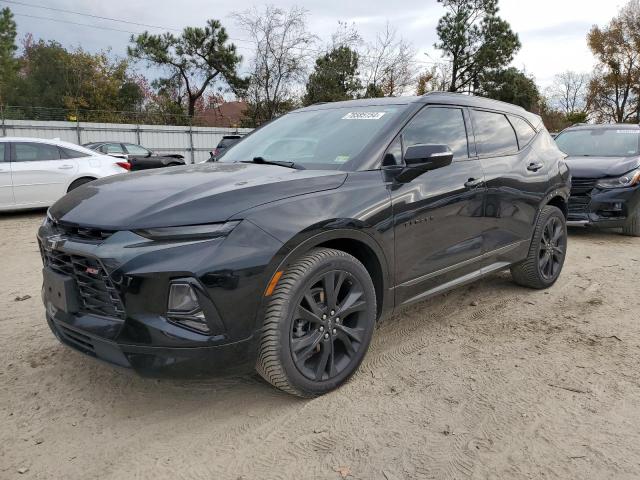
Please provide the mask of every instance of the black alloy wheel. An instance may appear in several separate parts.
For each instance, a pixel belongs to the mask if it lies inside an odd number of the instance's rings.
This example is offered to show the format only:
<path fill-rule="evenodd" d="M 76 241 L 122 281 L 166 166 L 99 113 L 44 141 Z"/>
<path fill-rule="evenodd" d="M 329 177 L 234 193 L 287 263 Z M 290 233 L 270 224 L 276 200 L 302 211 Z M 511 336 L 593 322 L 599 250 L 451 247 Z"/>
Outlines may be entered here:
<path fill-rule="evenodd" d="M 312 282 L 305 290 L 295 311 L 290 334 L 290 346 L 295 365 L 305 377 L 316 381 L 327 380 L 335 377 L 347 368 L 356 356 L 363 344 L 363 338 L 366 331 L 367 311 L 363 288 L 357 278 L 344 270 L 331 270 Z"/>
<path fill-rule="evenodd" d="M 316 248 L 301 257 L 285 269 L 265 307 L 265 316 L 256 367 L 258 373 L 275 387 L 298 396 L 309 398 L 323 394 L 340 386 L 357 370 L 365 355 L 371 340 L 376 321 L 377 306 L 375 289 L 369 273 L 360 261 L 343 251 L 327 248 Z"/>
<path fill-rule="evenodd" d="M 552 280 L 556 278 L 563 264 L 566 250 L 566 239 L 565 230 L 560 220 L 557 216 L 551 216 L 547 221 L 544 227 L 539 249 L 539 255 L 538 266 L 542 277 L 548 280 Z"/>

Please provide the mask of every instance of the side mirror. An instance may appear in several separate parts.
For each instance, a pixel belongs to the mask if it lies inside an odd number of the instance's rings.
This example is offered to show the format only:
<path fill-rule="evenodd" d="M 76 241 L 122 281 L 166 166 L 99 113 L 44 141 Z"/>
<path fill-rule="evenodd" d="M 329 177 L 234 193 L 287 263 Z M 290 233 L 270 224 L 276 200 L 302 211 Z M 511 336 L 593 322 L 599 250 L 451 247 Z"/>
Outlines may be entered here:
<path fill-rule="evenodd" d="M 453 154 L 447 145 L 429 144 L 421 144 L 408 147 L 404 155 L 405 167 L 399 174 L 397 180 L 403 182 L 408 182 L 428 171 L 438 169 L 450 165 L 453 160 Z"/>

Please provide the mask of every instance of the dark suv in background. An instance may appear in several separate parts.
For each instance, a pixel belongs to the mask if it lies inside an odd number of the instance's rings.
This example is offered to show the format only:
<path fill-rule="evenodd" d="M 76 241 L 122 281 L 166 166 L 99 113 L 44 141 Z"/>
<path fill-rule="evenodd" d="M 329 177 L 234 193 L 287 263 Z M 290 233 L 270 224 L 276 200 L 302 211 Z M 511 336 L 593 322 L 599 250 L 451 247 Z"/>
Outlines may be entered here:
<path fill-rule="evenodd" d="M 558 147 L 568 155 L 566 161 L 570 168 L 572 176 L 572 186 L 569 207 L 569 224 L 609 228 L 621 228 L 624 234 L 640 237 L 640 126 L 629 124 L 611 124 L 609 125 L 580 125 L 569 128 L 560 133 L 556 139 Z"/>
<path fill-rule="evenodd" d="M 339 386 L 355 372 L 366 353 L 376 324 L 399 308 L 508 268 L 517 284 L 537 289 L 550 287 L 560 275 L 567 249 L 566 218 L 570 176 L 562 155 L 537 116 L 509 104 L 464 95 L 436 93 L 420 97 L 371 99 L 310 106 L 285 115 L 246 136 L 217 162 L 97 180 L 70 193 L 51 207 L 38 235 L 44 263 L 43 298 L 50 327 L 62 342 L 90 355 L 146 373 L 236 372 L 254 368 L 274 386 L 299 396 L 316 396 Z"/>

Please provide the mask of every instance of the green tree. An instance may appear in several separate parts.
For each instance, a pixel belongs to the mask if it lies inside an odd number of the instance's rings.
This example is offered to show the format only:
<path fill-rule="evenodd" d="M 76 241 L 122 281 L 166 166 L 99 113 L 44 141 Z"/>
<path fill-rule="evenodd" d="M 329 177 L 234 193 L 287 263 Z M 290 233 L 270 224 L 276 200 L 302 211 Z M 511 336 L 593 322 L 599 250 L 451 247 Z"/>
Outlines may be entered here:
<path fill-rule="evenodd" d="M 348 46 L 339 46 L 317 59 L 315 63 L 315 68 L 309 77 L 306 86 L 306 94 L 302 102 L 307 105 L 319 102 L 328 102 L 354 99 L 362 86 L 358 78 L 358 54 Z"/>
<path fill-rule="evenodd" d="M 36 42 L 27 41 L 21 61 L 21 75 L 12 98 L 12 103 L 23 106 L 54 108 L 102 110 L 135 110 L 142 103 L 143 93 L 130 73 L 127 60 L 112 60 L 108 52 L 91 54 L 80 49 L 70 52 L 57 42 L 40 40 Z"/>
<path fill-rule="evenodd" d="M 169 78 L 179 78 L 183 84 L 187 103 L 187 112 L 191 117 L 195 112 L 195 106 L 197 101 L 217 78 L 223 79 L 230 88 L 235 90 L 244 87 L 244 80 L 238 76 L 237 70 L 242 58 L 236 51 L 236 46 L 230 43 L 226 30 L 218 20 L 208 20 L 205 28 L 193 27 L 186 27 L 180 36 L 167 33 L 156 35 L 147 32 L 131 37 L 132 45 L 128 47 L 128 53 L 132 58 L 145 61 L 152 65 L 163 67 L 169 72 Z"/>
<path fill-rule="evenodd" d="M 14 57 L 17 49 L 15 44 L 16 34 L 16 24 L 13 18 L 13 14 L 9 8 L 5 8 L 0 11 L 0 103 L 5 103 L 10 95 L 10 91 L 14 85 L 19 67 L 19 61 Z"/>
<path fill-rule="evenodd" d="M 482 74 L 488 71 L 502 68 L 509 64 L 521 46 L 518 36 L 511 29 L 509 24 L 498 16 L 498 0 L 437 0 L 446 8 L 446 14 L 438 21 L 437 30 L 439 41 L 435 45 L 452 64 L 449 91 L 474 90 Z"/>
<path fill-rule="evenodd" d="M 587 37 L 588 45 L 598 61 L 588 87 L 588 99 L 598 121 L 628 122 L 632 121 L 636 122 L 640 121 L 640 2 L 636 0 L 631 0 L 608 25 L 603 28 L 596 26 L 592 28 Z"/>
<path fill-rule="evenodd" d="M 540 98 L 540 94 L 538 89 L 534 80 L 516 68 L 510 66 L 510 68 L 491 71 L 484 74 L 480 79 L 478 85 L 478 93 L 486 97 L 506 102 L 520 106 L 530 111 L 536 107 Z"/>

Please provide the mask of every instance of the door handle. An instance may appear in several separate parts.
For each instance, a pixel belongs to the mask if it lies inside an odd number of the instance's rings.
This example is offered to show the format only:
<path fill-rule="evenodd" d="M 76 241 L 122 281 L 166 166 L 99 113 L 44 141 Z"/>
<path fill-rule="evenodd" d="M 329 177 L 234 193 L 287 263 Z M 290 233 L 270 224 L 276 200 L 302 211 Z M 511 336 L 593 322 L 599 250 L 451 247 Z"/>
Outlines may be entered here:
<path fill-rule="evenodd" d="M 71 169 L 74 167 L 71 165 L 63 165 L 59 167 L 58 168 L 58 169 L 63 170 Z"/>
<path fill-rule="evenodd" d="M 544 164 L 542 163 L 532 162 L 527 166 L 527 170 L 534 172 L 536 172 L 541 169 L 543 168 Z"/>
<path fill-rule="evenodd" d="M 474 178 L 469 178 L 467 182 L 463 183 L 466 188 L 473 188 L 482 185 L 485 181 L 481 178 L 478 179 Z"/>

